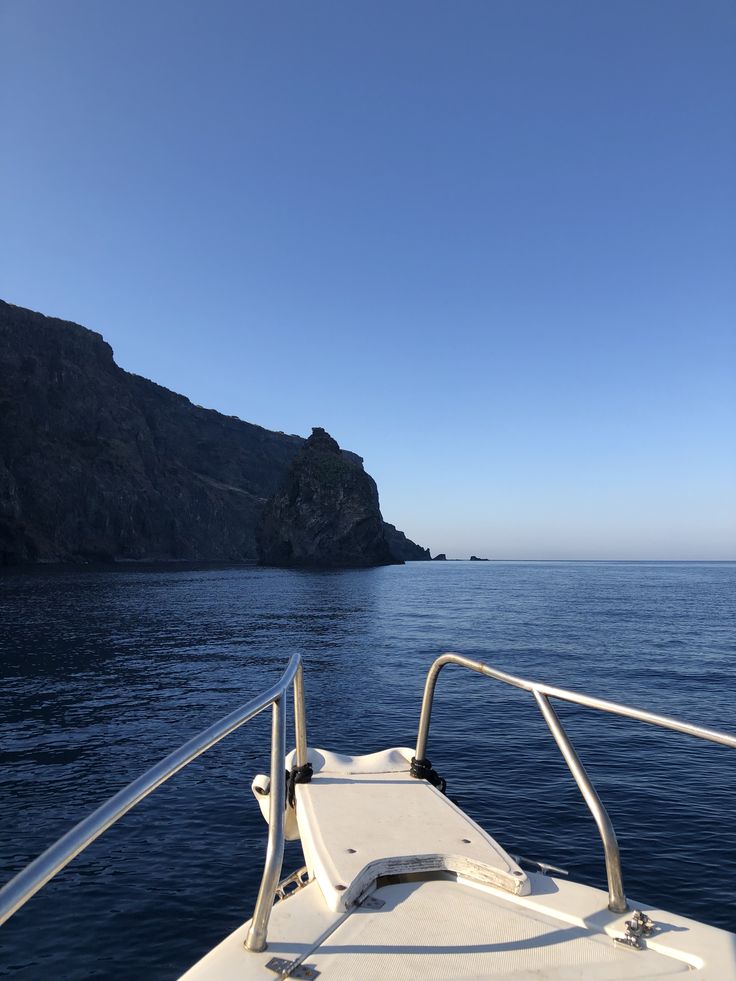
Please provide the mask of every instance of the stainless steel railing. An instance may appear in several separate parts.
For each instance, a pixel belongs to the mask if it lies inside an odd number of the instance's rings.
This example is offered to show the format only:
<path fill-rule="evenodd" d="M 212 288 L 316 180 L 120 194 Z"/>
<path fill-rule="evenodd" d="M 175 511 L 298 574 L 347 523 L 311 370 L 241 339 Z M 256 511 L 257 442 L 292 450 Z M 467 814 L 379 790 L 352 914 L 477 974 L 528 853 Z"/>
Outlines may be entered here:
<path fill-rule="evenodd" d="M 624 891 L 618 842 L 609 816 L 590 780 L 556 712 L 550 703 L 550 699 L 556 699 L 680 732 L 736 749 L 736 737 L 731 735 L 624 705 L 516 677 L 455 653 L 445 653 L 435 660 L 428 673 L 424 690 L 415 757 L 416 761 L 425 761 L 434 692 L 440 672 L 445 665 L 454 664 L 526 691 L 532 694 L 595 820 L 603 843 L 608 881 L 609 909 L 617 914 L 626 911 L 628 907 Z"/>
<path fill-rule="evenodd" d="M 307 764 L 307 744 L 301 657 L 295 653 L 279 680 L 264 693 L 241 706 L 181 746 L 103 804 L 73 828 L 5 885 L 0 891 L 0 925 L 11 916 L 64 867 L 131 809 L 172 776 L 225 737 L 269 707 L 273 706 L 270 768 L 271 774 L 268 840 L 264 870 L 250 929 L 246 941 L 246 948 L 256 951 L 265 949 L 268 922 L 283 864 L 285 791 L 284 762 L 286 751 L 286 720 L 284 698 L 293 684 L 297 767 Z"/>

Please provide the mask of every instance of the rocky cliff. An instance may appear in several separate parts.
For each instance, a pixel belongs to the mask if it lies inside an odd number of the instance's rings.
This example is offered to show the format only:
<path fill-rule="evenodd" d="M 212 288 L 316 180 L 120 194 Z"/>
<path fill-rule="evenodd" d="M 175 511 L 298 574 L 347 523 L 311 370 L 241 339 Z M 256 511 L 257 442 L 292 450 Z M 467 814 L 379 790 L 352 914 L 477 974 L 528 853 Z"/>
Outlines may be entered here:
<path fill-rule="evenodd" d="M 305 440 L 279 433 L 193 405 L 188 399 L 116 366 L 110 346 L 98 334 L 75 324 L 47 317 L 0 301 L 0 565 L 28 561 L 164 560 L 256 561 L 256 530 L 266 501 L 279 490 Z M 343 458 L 366 477 L 359 457 L 344 452 Z"/>
<path fill-rule="evenodd" d="M 394 525 L 384 522 L 384 533 L 392 554 L 397 558 L 407 561 L 423 561 L 431 559 L 430 549 L 423 548 L 412 541 L 401 531 L 397 529 Z"/>
<path fill-rule="evenodd" d="M 282 486 L 266 505 L 257 534 L 260 561 L 264 564 L 293 567 L 318 565 L 325 567 L 365 567 L 400 562 L 392 553 L 387 542 L 380 512 L 376 484 L 358 463 L 345 457 L 336 441 L 321 428 L 315 428 L 295 459 Z"/>

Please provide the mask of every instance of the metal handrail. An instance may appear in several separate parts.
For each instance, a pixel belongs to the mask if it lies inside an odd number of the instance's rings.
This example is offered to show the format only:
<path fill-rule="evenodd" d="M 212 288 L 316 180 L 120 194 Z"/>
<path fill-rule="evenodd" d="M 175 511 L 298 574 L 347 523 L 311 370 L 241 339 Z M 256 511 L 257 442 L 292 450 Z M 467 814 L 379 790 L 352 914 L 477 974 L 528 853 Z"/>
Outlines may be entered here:
<path fill-rule="evenodd" d="M 445 665 L 454 664 L 526 691 L 532 694 L 595 820 L 603 842 L 607 873 L 610 911 L 624 913 L 628 908 L 624 891 L 618 842 L 609 816 L 590 780 L 559 718 L 549 700 L 553 698 L 680 732 L 736 749 L 736 736 L 699 726 L 618 703 L 531 681 L 497 670 L 481 662 L 472 660 L 456 653 L 448 652 L 437 658 L 430 667 L 424 688 L 415 758 L 418 763 L 426 762 L 426 750 L 434 693 L 439 674 Z"/>
<path fill-rule="evenodd" d="M 257 951 L 265 949 L 268 921 L 282 868 L 284 847 L 284 809 L 285 801 L 284 760 L 286 753 L 286 723 L 283 699 L 292 684 L 294 692 L 296 757 L 297 767 L 307 764 L 307 744 L 301 657 L 295 653 L 278 681 L 265 692 L 236 709 L 174 751 L 100 806 L 27 866 L 0 890 L 0 925 L 11 916 L 64 867 L 131 809 L 176 773 L 228 735 L 272 705 L 271 773 L 268 841 L 263 875 L 246 944 L 247 949 Z"/>

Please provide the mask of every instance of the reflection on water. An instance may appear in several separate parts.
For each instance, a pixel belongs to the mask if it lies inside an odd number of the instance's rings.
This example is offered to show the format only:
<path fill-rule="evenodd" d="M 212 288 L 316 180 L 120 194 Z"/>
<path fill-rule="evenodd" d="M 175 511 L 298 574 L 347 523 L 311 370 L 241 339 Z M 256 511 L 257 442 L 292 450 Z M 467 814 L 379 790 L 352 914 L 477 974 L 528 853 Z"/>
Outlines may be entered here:
<path fill-rule="evenodd" d="M 733 719 L 736 566 L 730 564 L 524 563 L 416 563 L 359 572 L 296 572 L 250 568 L 173 568 L 82 571 L 41 570 L 0 576 L 0 645 L 3 682 L 0 709 L 0 871 L 4 881 L 88 811 L 191 735 L 271 684 L 295 650 L 305 657 L 310 742 L 346 753 L 414 743 L 424 672 L 435 655 L 450 648 L 516 672 L 728 729 Z M 92 847 L 0 931 L 0 974 L 22 978 L 173 978 L 249 914 L 255 899 L 265 844 L 264 828 L 248 787 L 253 774 L 267 767 L 268 721 L 264 714 L 171 780 Z M 621 844 L 628 894 L 736 930 L 736 834 L 730 822 L 736 763 L 733 751 L 570 707 L 559 709 L 614 820 Z M 592 821 L 529 696 L 451 668 L 442 674 L 428 752 L 461 804 L 509 849 L 563 866 L 585 882 L 604 883 L 601 847 Z M 300 863 L 298 844 L 287 849 L 286 869 Z"/>

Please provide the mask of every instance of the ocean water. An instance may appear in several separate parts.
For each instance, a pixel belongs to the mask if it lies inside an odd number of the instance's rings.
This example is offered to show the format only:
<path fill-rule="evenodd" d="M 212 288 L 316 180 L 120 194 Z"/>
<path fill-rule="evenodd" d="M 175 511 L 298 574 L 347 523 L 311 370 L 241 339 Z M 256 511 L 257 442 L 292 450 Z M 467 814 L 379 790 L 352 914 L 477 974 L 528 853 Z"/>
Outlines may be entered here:
<path fill-rule="evenodd" d="M 343 572 L 297 572 L 251 568 L 179 568 L 15 572 L 0 576 L 0 878 L 5 881 L 88 812 L 190 736 L 273 683 L 295 650 L 304 655 L 309 742 L 338 752 L 361 753 L 415 742 L 424 675 L 435 655 L 452 649 L 512 672 L 736 732 L 736 563 L 459 563 L 448 562 Z M 0 930 L 0 977 L 173 979 L 251 913 L 262 869 L 266 829 L 249 788 L 252 776 L 268 769 L 268 713 L 264 713 L 173 778 L 78 858 Z M 736 830 L 733 819 L 736 751 L 561 704 L 558 710 L 617 828 L 628 896 L 736 930 Z M 442 672 L 427 753 L 448 782 L 448 792 L 509 850 L 567 868 L 580 881 L 605 886 L 603 855 L 596 828 L 530 696 L 451 666 Z M 302 864 L 298 843 L 287 846 L 284 874 Z"/>

